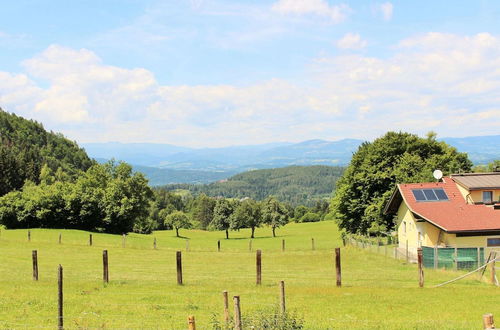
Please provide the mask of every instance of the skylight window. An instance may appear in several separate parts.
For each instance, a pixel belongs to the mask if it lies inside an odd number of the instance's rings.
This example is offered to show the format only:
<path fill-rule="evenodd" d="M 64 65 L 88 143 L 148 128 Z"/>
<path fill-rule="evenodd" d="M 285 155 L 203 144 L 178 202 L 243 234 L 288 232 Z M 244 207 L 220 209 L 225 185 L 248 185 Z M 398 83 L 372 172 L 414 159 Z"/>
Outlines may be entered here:
<path fill-rule="evenodd" d="M 435 201 L 447 201 L 448 197 L 444 189 L 440 188 L 435 188 L 431 189 L 413 189 L 412 192 L 416 200 L 420 202 Z"/>

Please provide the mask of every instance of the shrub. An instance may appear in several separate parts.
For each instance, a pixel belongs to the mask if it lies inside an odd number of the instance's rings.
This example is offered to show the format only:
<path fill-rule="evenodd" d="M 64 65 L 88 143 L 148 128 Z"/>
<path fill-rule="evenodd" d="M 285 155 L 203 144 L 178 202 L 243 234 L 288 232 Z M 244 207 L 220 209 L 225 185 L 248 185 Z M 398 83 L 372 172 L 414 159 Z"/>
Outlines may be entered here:
<path fill-rule="evenodd" d="M 318 222 L 321 220 L 321 216 L 319 214 L 311 212 L 308 212 L 302 216 L 299 221 L 300 222 Z"/>

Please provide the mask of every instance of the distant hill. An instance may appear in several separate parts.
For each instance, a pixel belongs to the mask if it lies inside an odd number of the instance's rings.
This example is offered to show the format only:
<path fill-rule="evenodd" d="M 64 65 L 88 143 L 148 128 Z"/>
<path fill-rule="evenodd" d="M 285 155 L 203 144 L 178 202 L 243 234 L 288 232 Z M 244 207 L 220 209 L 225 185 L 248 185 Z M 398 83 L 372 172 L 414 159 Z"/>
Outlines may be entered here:
<path fill-rule="evenodd" d="M 439 139 L 457 148 L 461 152 L 467 152 L 471 161 L 475 164 L 487 164 L 495 160 L 500 160 L 500 135 L 496 135 L 492 136 L 482 136 L 458 138 L 447 138 Z"/>
<path fill-rule="evenodd" d="M 61 134 L 46 131 L 40 123 L 5 112 L 0 107 L 0 196 L 10 191 L 21 188 L 27 179 L 38 184 L 42 167 L 46 164 L 55 173 L 59 167 L 70 175 L 74 175 L 89 168 L 95 162 L 88 157 L 85 151 L 74 142 L 67 139 Z"/>
<path fill-rule="evenodd" d="M 168 171 L 163 171 L 148 169 L 142 169 L 151 180 L 153 185 L 174 182 L 204 182 L 211 179 L 226 178 L 235 173 L 239 173 L 251 170 L 283 167 L 295 165 L 307 166 L 312 165 L 345 166 L 349 163 L 352 155 L 363 141 L 355 139 L 345 139 L 337 141 L 313 140 L 296 143 L 278 143 L 244 146 L 236 146 L 221 148 L 203 148 L 199 149 L 179 147 L 167 144 L 153 144 L 95 143 L 83 145 L 92 157 L 97 158 L 109 159 L 113 158 L 141 166 L 154 167 L 163 169 L 201 171 L 199 179 L 192 180 L 196 172 L 187 173 Z M 476 164 L 486 164 L 495 159 L 500 159 L 500 135 L 490 136 L 455 138 L 444 138 L 440 139 L 455 147 L 462 152 L 467 152 L 471 160 Z"/>
<path fill-rule="evenodd" d="M 221 196 L 231 198 L 240 198 L 249 197 L 258 200 L 264 199 L 270 195 L 277 197 L 280 201 L 287 202 L 293 205 L 312 205 L 316 199 L 330 198 L 332 191 L 334 191 L 336 182 L 343 172 L 345 168 L 336 166 L 320 166 L 293 166 L 281 168 L 257 170 L 245 172 L 235 175 L 224 181 L 204 185 L 182 184 L 168 185 L 161 187 L 168 190 L 188 190 L 195 195 L 202 193 L 214 197 Z"/>
<path fill-rule="evenodd" d="M 140 144 L 102 143 L 83 144 L 88 153 L 95 158 L 109 159 L 113 158 L 134 164 L 144 166 L 174 169 L 211 171 L 229 171 L 233 173 L 237 173 L 255 169 L 282 167 L 294 165 L 347 165 L 353 153 L 363 141 L 351 139 L 336 141 L 312 140 L 299 143 L 275 143 L 245 146 L 236 146 L 220 148 L 204 148 L 198 149 L 177 147 L 166 144 Z"/>

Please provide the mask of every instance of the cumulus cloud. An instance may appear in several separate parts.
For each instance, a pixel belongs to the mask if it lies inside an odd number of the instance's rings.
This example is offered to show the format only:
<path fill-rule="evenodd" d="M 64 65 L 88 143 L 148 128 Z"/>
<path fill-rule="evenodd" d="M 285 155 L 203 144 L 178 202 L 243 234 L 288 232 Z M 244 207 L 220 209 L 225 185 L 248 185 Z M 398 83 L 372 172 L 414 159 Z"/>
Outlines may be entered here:
<path fill-rule="evenodd" d="M 358 50 L 366 47 L 367 45 L 367 41 L 362 39 L 360 35 L 358 34 L 351 33 L 347 33 L 340 39 L 336 42 L 337 47 L 341 49 L 356 49 Z"/>
<path fill-rule="evenodd" d="M 42 121 L 48 128 L 60 131 L 81 142 L 116 140 L 126 142 L 137 141 L 170 143 L 195 146 L 215 146 L 289 140 L 296 141 L 314 138 L 333 139 L 343 137 L 372 138 L 391 130 L 403 130 L 423 134 L 432 129 L 442 136 L 498 134 L 500 122 L 500 37 L 485 33 L 470 36 L 436 33 L 427 33 L 402 40 L 393 48 L 394 54 L 389 57 L 381 58 L 352 54 L 317 58 L 309 67 L 307 74 L 299 80 L 271 79 L 244 86 L 222 85 L 161 85 L 151 72 L 142 68 L 128 69 L 107 65 L 94 52 L 84 49 L 78 50 L 55 45 L 23 63 L 26 72 L 18 73 L 0 72 L 0 104 L 6 110 Z"/>
<path fill-rule="evenodd" d="M 390 2 L 386 2 L 384 3 L 378 4 L 376 7 L 376 11 L 380 14 L 385 21 L 389 21 L 392 19 L 393 13 L 393 4 Z"/>
<path fill-rule="evenodd" d="M 331 5 L 325 0 L 280 0 L 272 5 L 272 10 L 283 14 L 302 15 L 313 15 L 325 17 L 329 19 L 334 23 L 339 23 L 345 20 L 351 10 L 350 7 L 344 4 L 336 5 Z"/>

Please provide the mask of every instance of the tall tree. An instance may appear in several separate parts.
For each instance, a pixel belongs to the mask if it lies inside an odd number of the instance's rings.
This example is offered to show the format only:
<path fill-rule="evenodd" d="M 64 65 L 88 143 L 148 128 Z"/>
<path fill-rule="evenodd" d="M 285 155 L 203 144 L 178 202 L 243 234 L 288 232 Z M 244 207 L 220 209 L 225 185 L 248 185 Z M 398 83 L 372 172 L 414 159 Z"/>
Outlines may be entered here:
<path fill-rule="evenodd" d="M 234 203 L 226 199 L 218 199 L 215 206 L 213 218 L 210 227 L 216 230 L 224 230 L 226 234 L 226 239 L 229 239 L 229 230 L 231 226 L 232 215 L 235 209 Z"/>
<path fill-rule="evenodd" d="M 430 132 L 426 138 L 421 138 L 416 135 L 402 132 L 390 132 L 370 143 L 366 142 L 361 145 L 353 156 L 350 164 L 337 184 L 337 188 L 331 204 L 331 211 L 339 226 L 350 232 L 366 233 L 374 222 L 389 229 L 394 227 L 393 216 L 384 215 L 383 210 L 394 189 L 396 183 L 422 182 L 434 180 L 432 174 L 435 169 L 440 169 L 446 174 L 461 171 L 469 171 L 473 165 L 465 153 L 460 153 L 454 148 L 443 142 L 437 141 L 435 133 Z"/>
<path fill-rule="evenodd" d="M 168 225 L 172 226 L 175 230 L 176 232 L 176 236 L 179 237 L 179 229 L 184 228 L 184 229 L 188 229 L 192 227 L 192 225 L 189 219 L 189 218 L 184 212 L 180 211 L 176 211 L 166 216 L 165 220 L 165 224 Z"/>
<path fill-rule="evenodd" d="M 193 220 L 197 221 L 201 229 L 205 229 L 209 226 L 213 219 L 214 212 L 214 208 L 216 203 L 215 200 L 202 193 L 194 200 L 193 205 L 194 203 L 193 210 Z"/>
<path fill-rule="evenodd" d="M 254 238 L 255 228 L 259 227 L 262 222 L 262 218 L 260 205 L 255 201 L 251 199 L 246 199 L 241 202 L 238 206 L 233 214 L 231 224 L 231 229 L 237 229 L 247 227 L 251 228 L 251 238 Z"/>
<path fill-rule="evenodd" d="M 276 237 L 275 232 L 276 228 L 283 226 L 287 224 L 289 219 L 289 215 L 287 210 L 285 206 L 279 202 L 276 198 L 272 197 L 268 197 L 262 204 L 262 214 L 263 222 L 268 225 L 272 228 L 273 237 Z"/>

